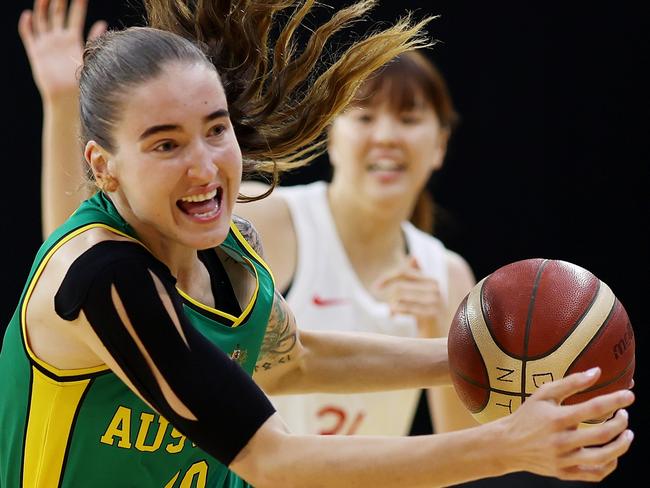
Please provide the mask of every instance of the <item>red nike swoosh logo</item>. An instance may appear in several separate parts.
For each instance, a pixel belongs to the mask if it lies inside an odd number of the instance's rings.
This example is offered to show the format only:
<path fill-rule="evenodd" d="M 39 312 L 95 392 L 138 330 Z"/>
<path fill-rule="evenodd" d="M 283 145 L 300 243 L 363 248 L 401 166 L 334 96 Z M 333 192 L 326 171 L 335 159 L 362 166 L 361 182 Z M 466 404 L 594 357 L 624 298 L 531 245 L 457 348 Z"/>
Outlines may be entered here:
<path fill-rule="evenodd" d="M 330 306 L 341 305 L 347 302 L 347 299 L 339 298 L 323 298 L 319 295 L 315 294 L 312 299 L 312 303 L 317 306 Z"/>

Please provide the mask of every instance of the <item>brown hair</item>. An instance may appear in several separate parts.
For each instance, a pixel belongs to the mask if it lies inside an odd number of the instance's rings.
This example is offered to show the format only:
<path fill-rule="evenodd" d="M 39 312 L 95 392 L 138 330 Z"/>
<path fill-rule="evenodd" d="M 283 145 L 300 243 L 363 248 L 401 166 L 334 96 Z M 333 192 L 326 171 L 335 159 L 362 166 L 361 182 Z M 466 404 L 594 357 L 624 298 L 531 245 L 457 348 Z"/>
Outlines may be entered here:
<path fill-rule="evenodd" d="M 363 82 L 353 98 L 351 105 L 362 106 L 374 105 L 379 101 L 388 101 L 391 109 L 397 112 L 410 110 L 423 102 L 430 105 L 434 109 L 442 128 L 450 131 L 455 128 L 458 122 L 458 115 L 453 104 L 445 79 L 435 65 L 421 53 L 416 51 L 409 51 L 401 54 L 376 72 Z"/>
<path fill-rule="evenodd" d="M 134 27 L 121 31 L 109 31 L 87 45 L 83 55 L 83 64 L 79 76 L 80 93 L 81 141 L 95 140 L 109 151 L 115 150 L 113 131 L 118 120 L 121 107 L 121 99 L 128 88 L 153 78 L 160 74 L 166 63 L 176 61 L 203 63 L 213 69 L 212 65 L 203 52 L 194 44 L 174 34 L 144 27 Z"/>
<path fill-rule="evenodd" d="M 176 33 L 201 45 L 220 74 L 228 100 L 231 116 L 244 157 L 244 174 L 259 173 L 271 174 L 273 179 L 271 189 L 259 198 L 268 195 L 277 182 L 278 172 L 300 167 L 324 152 L 323 132 L 335 116 L 346 107 L 365 78 L 392 59 L 405 51 L 431 45 L 422 30 L 432 17 L 414 23 L 408 14 L 392 26 L 375 32 L 353 43 L 330 63 L 321 69 L 325 44 L 333 34 L 360 19 L 376 4 L 376 0 L 361 0 L 337 12 L 328 20 L 313 30 L 301 52 L 297 52 L 296 32 L 315 4 L 314 0 L 167 0 L 145 0 L 149 24 L 153 27 Z M 293 11 L 281 27 L 275 24 L 278 13 L 293 7 Z M 269 41 L 273 28 L 280 32 L 274 44 Z M 254 198 L 240 197 L 244 201 Z"/>
<path fill-rule="evenodd" d="M 434 64 L 420 52 L 411 51 L 403 53 L 369 77 L 360 87 L 352 100 L 351 105 L 364 107 L 387 101 L 395 112 L 408 111 L 423 103 L 430 105 L 436 113 L 442 129 L 450 132 L 456 128 L 459 119 L 444 78 Z M 434 219 L 435 205 L 432 195 L 425 186 L 419 196 L 410 219 L 412 223 L 425 232 L 432 233 L 434 229 Z"/>

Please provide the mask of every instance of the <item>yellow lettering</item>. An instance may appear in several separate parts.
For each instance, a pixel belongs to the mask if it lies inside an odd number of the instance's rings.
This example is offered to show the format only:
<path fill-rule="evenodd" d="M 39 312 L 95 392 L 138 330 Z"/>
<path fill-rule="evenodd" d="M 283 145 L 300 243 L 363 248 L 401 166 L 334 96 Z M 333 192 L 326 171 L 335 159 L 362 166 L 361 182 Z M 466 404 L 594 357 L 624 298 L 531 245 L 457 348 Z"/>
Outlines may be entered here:
<path fill-rule="evenodd" d="M 164 488 L 173 488 L 175 484 L 175 483 L 178 478 L 180 474 L 180 471 L 178 471 L 172 479 L 166 484 Z"/>
<path fill-rule="evenodd" d="M 204 461 L 200 461 L 191 466 L 181 481 L 180 488 L 192 488 L 193 486 L 197 488 L 205 488 L 207 481 L 208 464 Z M 193 483 L 195 477 L 197 481 L 195 485 Z"/>
<path fill-rule="evenodd" d="M 173 454 L 181 452 L 184 446 L 185 441 L 186 437 L 182 434 L 175 428 L 172 427 L 171 436 L 175 439 L 179 439 L 176 444 L 171 443 L 166 446 L 166 451 Z"/>
<path fill-rule="evenodd" d="M 153 414 L 143 412 L 140 416 L 141 421 L 135 444 L 136 449 L 143 452 L 153 452 L 157 450 L 161 447 L 162 441 L 168 426 L 169 425 L 167 420 L 160 416 L 158 418 L 159 425 L 153 444 L 149 445 L 145 444 L 149 428 L 155 417 Z"/>
<path fill-rule="evenodd" d="M 120 448 L 131 448 L 130 436 L 131 418 L 131 410 L 123 406 L 119 406 L 105 433 L 101 437 L 100 441 L 105 444 L 110 445 L 114 445 L 115 437 L 119 438 L 117 446 Z"/>

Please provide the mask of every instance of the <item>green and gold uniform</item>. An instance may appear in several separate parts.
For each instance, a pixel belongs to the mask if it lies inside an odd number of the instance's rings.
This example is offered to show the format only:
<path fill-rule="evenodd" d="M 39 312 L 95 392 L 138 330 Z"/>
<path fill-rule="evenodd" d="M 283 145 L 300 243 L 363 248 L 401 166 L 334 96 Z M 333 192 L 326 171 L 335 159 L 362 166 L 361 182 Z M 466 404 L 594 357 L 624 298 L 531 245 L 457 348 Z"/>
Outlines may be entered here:
<path fill-rule="evenodd" d="M 32 291 L 52 254 L 68 240 L 90 228 L 103 227 L 122 235 L 137 239 L 132 230 L 105 196 L 99 193 L 82 204 L 69 220 L 49 237 L 38 252 L 17 308 L 7 330 L 0 355 L 0 488 L 88 488 L 144 487 L 167 488 L 244 487 L 249 485 L 204 451 L 196 446 L 139 398 L 114 374 L 105 366 L 76 370 L 60 370 L 44 363 L 34 355 L 25 339 L 25 313 Z M 272 306 L 274 283 L 267 266 L 241 235 L 232 223 L 231 230 L 220 248 L 233 259 L 245 266 L 257 277 L 255 293 L 239 317 L 200 304 L 182 293 L 184 312 L 191 323 L 206 338 L 234 360 L 250 375 L 257 359 Z"/>

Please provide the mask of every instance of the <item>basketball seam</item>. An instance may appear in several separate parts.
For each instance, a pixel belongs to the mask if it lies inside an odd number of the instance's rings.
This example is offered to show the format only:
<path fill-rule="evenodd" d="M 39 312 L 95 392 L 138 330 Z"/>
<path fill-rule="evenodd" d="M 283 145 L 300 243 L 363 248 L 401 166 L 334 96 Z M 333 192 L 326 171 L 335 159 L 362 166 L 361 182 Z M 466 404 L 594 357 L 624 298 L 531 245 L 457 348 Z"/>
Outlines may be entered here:
<path fill-rule="evenodd" d="M 568 372 L 585 353 L 593 342 L 597 340 L 604 332 L 607 325 L 613 316 L 618 306 L 622 306 L 616 297 L 615 300 L 606 318 L 600 326 L 597 332 L 574 359 L 568 367 L 567 370 Z M 613 379 L 604 383 L 597 384 L 582 392 L 583 393 L 597 389 L 610 384 L 618 379 L 629 369 L 630 365 L 634 363 L 634 355 L 632 360 L 627 364 L 622 373 L 621 373 Z"/>
<path fill-rule="evenodd" d="M 617 375 L 613 378 L 605 382 L 597 384 L 593 386 L 578 393 L 577 395 L 591 392 L 595 390 L 600 389 L 609 385 L 615 382 L 625 375 L 629 370 L 635 363 L 635 356 L 633 356 L 624 369 Z"/>
<path fill-rule="evenodd" d="M 541 279 L 544 270 L 549 261 L 546 258 L 540 265 L 535 278 L 531 294 L 524 333 L 524 339 L 522 360 L 520 396 L 522 403 L 525 399 L 526 385 L 526 381 L 527 377 L 526 372 L 528 359 L 528 351 L 530 330 L 532 325 L 532 317 L 536 299 L 537 292 Z"/>
<path fill-rule="evenodd" d="M 598 298 L 601 291 L 601 281 L 599 280 L 597 289 L 590 302 L 576 322 L 569 328 L 567 333 L 556 343 L 556 345 L 546 351 L 542 354 L 535 356 L 527 356 L 526 361 L 532 361 L 542 359 L 560 348 L 563 344 L 581 324 L 586 316 L 591 310 L 594 304 Z"/>
<path fill-rule="evenodd" d="M 484 385 L 466 376 L 456 369 L 452 371 L 462 379 L 471 384 L 487 391 L 485 398 L 479 410 L 472 413 L 476 413 L 482 411 L 488 405 L 490 397 L 489 392 L 491 388 L 489 374 L 484 363 L 482 361 L 483 371 L 487 379 L 487 385 Z M 474 336 L 467 312 L 467 308 L 468 304 L 466 299 L 463 304 L 464 316 L 463 323 L 472 338 L 471 343 L 480 358 L 483 356 Z"/>

